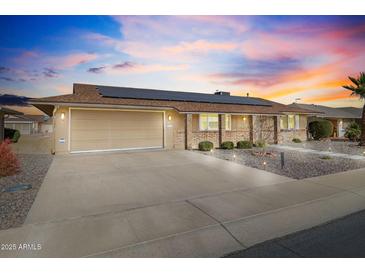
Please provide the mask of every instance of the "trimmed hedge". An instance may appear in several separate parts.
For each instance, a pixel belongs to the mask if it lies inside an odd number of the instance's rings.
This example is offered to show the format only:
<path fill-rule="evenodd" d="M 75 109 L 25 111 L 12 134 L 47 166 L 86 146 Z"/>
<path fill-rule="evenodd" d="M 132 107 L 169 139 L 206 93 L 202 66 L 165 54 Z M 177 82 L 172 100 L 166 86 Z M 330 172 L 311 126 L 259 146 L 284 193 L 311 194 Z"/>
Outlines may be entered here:
<path fill-rule="evenodd" d="M 221 149 L 233 149 L 234 147 L 234 143 L 230 141 L 224 141 L 226 142 L 222 142 L 221 147 Z"/>
<path fill-rule="evenodd" d="M 21 135 L 20 134 L 19 130 L 11 129 L 9 128 L 5 128 L 4 131 L 4 139 L 10 139 L 10 141 L 15 143 L 18 142 L 19 139 Z"/>
<path fill-rule="evenodd" d="M 360 138 L 361 133 L 361 129 L 359 124 L 355 122 L 352 122 L 346 129 L 346 131 L 344 135 L 347 138 L 352 141 L 358 141 Z"/>
<path fill-rule="evenodd" d="M 308 129 L 309 127 L 309 132 L 315 140 L 317 140 L 330 137 L 333 133 L 333 125 L 330 121 L 326 120 L 320 120 L 309 123 Z"/>
<path fill-rule="evenodd" d="M 292 142 L 297 143 L 301 143 L 302 142 L 301 139 L 297 138 L 293 138 L 292 141 Z"/>
<path fill-rule="evenodd" d="M 237 144 L 237 148 L 240 149 L 250 149 L 254 146 L 253 145 L 251 141 L 238 141 Z"/>
<path fill-rule="evenodd" d="M 204 141 L 200 142 L 198 146 L 200 151 L 209 151 L 213 149 L 213 143 L 209 141 Z"/>
<path fill-rule="evenodd" d="M 253 145 L 256 147 L 262 148 L 266 147 L 266 143 L 263 139 L 262 141 L 258 141 Z"/>

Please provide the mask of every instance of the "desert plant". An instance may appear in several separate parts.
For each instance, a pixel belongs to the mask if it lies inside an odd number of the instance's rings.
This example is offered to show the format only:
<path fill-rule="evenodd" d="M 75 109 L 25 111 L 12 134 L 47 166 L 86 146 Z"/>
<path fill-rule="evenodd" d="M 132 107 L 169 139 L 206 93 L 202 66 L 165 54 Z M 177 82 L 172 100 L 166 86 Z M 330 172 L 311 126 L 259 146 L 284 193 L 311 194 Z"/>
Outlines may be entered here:
<path fill-rule="evenodd" d="M 251 141 L 238 141 L 237 144 L 237 148 L 240 149 L 251 149 L 253 145 Z"/>
<path fill-rule="evenodd" d="M 346 85 L 342 87 L 344 88 L 352 91 L 351 96 L 358 96 L 361 100 L 365 100 L 365 72 L 361 72 L 357 78 L 356 78 L 349 76 L 350 81 L 355 85 Z M 361 130 L 360 141 L 359 145 L 365 145 L 365 104 L 364 104 L 362 113 L 361 126 Z"/>
<path fill-rule="evenodd" d="M 346 129 L 344 136 L 352 141 L 358 141 L 360 137 L 361 133 L 360 125 L 358 123 L 354 122 L 352 122 Z"/>
<path fill-rule="evenodd" d="M 16 174 L 19 170 L 19 162 L 15 154 L 11 149 L 10 145 L 10 141 L 11 140 L 7 139 L 0 144 L 0 177 L 6 176 L 10 176 Z"/>
<path fill-rule="evenodd" d="M 309 123 L 308 129 L 309 127 L 309 133 L 312 135 L 313 139 L 317 140 L 330 137 L 333 133 L 333 125 L 330 121 L 326 120 L 320 120 Z"/>
<path fill-rule="evenodd" d="M 257 147 L 261 148 L 265 148 L 266 146 L 266 141 L 264 140 L 260 140 L 256 142 L 255 145 Z"/>
<path fill-rule="evenodd" d="M 200 151 L 209 151 L 213 149 L 213 143 L 209 141 L 204 141 L 200 142 L 198 146 Z"/>
<path fill-rule="evenodd" d="M 297 138 L 293 138 L 292 141 L 292 142 L 297 143 L 301 143 L 302 142 L 301 139 Z"/>
<path fill-rule="evenodd" d="M 234 147 L 234 143 L 230 141 L 225 141 L 224 143 L 223 141 L 220 147 L 222 149 L 233 149 Z"/>
<path fill-rule="evenodd" d="M 7 128 L 5 128 L 4 131 L 4 139 L 8 139 L 12 142 L 16 143 L 19 139 L 20 138 L 20 134 L 19 130 Z"/>

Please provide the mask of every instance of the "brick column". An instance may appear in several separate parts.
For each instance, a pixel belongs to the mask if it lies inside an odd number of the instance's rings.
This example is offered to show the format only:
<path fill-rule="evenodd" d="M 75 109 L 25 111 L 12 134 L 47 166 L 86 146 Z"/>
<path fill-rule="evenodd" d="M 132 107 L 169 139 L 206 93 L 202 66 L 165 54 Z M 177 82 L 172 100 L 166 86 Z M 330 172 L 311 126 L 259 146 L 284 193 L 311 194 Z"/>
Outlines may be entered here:
<path fill-rule="evenodd" d="M 218 139 L 219 145 L 220 147 L 223 141 L 224 143 L 225 137 L 225 115 L 223 114 L 219 114 L 218 117 Z"/>
<path fill-rule="evenodd" d="M 249 133 L 250 137 L 250 140 L 253 144 L 254 139 L 254 135 L 253 120 L 253 115 L 249 115 L 248 117 L 249 127 L 250 135 Z"/>
<path fill-rule="evenodd" d="M 279 133 L 280 127 L 280 120 L 279 116 L 274 116 L 274 143 L 277 144 L 279 143 L 279 137 L 280 131 Z"/>
<path fill-rule="evenodd" d="M 192 114 L 189 113 L 185 115 L 185 149 L 189 149 L 188 150 L 192 149 L 193 136 L 192 135 Z"/>

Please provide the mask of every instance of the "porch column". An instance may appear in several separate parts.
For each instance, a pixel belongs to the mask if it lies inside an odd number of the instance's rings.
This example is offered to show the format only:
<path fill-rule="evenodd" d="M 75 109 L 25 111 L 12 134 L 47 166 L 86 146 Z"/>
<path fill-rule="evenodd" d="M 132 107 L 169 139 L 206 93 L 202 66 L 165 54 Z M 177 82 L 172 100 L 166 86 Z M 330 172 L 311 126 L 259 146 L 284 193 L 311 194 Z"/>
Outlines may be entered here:
<path fill-rule="evenodd" d="M 252 142 L 254 143 L 262 139 L 262 132 L 261 127 L 260 116 L 258 115 L 252 115 L 251 123 L 252 131 Z"/>
<path fill-rule="evenodd" d="M 253 120 L 253 115 L 249 115 L 248 117 L 249 127 L 249 132 L 250 140 L 253 144 L 254 139 L 254 135 Z"/>
<path fill-rule="evenodd" d="M 274 116 L 274 143 L 277 144 L 279 143 L 279 137 L 280 123 L 279 125 L 280 121 L 280 120 L 279 116 Z"/>
<path fill-rule="evenodd" d="M 189 150 L 192 149 L 193 145 L 192 143 L 193 139 L 192 132 L 192 114 L 189 113 L 185 115 L 185 149 Z"/>
<path fill-rule="evenodd" d="M 219 114 L 218 117 L 218 138 L 219 146 L 221 146 L 221 145 L 225 138 L 224 139 L 225 129 L 225 115 L 223 114 Z"/>

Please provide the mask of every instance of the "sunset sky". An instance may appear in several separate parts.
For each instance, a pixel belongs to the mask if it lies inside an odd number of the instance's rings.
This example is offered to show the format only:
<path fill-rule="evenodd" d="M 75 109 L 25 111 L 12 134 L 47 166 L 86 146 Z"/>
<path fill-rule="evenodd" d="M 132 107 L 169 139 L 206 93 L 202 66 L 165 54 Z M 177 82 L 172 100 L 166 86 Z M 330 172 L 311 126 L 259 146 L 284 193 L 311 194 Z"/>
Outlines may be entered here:
<path fill-rule="evenodd" d="M 361 106 L 361 101 L 354 97 L 350 99 L 349 92 L 340 87 L 348 82 L 347 75 L 355 75 L 365 70 L 365 16 L 123 16 L 117 17 L 97 16 L 0 16 L 0 93 L 39 97 L 72 93 L 72 82 L 97 84 L 211 93 L 217 90 L 229 91 L 236 95 L 244 95 L 248 92 L 253 96 L 265 98 L 288 104 L 299 98 L 301 103 L 313 103 L 331 106 Z"/>

